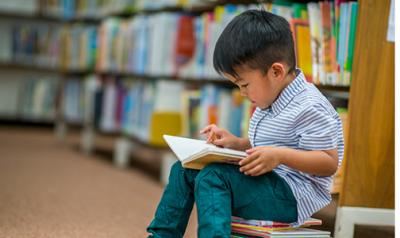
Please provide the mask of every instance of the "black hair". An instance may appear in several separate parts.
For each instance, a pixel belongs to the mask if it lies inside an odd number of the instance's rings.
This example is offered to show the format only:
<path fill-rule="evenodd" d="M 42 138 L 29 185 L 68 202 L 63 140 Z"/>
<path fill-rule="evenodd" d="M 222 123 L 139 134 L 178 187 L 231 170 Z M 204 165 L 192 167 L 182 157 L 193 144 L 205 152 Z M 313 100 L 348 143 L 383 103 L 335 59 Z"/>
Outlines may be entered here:
<path fill-rule="evenodd" d="M 234 69 L 239 66 L 245 65 L 252 69 L 259 69 L 265 74 L 274 62 L 285 62 L 289 67 L 289 72 L 293 72 L 296 66 L 296 62 L 293 38 L 289 23 L 282 17 L 268 12 L 264 10 L 247 10 L 234 18 L 225 28 L 217 41 L 214 52 L 213 60 L 214 68 L 219 74 L 226 73 L 235 77 L 239 76 Z"/>

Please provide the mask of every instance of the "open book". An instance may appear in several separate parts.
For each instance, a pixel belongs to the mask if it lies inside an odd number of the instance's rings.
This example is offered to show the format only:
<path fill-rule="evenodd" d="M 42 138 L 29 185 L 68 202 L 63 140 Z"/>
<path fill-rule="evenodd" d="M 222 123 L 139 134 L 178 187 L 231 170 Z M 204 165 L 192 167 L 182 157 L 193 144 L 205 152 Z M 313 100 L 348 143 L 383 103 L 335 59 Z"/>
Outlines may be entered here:
<path fill-rule="evenodd" d="M 243 151 L 239 151 L 225 148 L 221 148 L 211 144 L 205 142 L 207 141 L 167 135 L 163 136 L 169 146 L 176 155 L 181 162 L 183 167 L 187 168 L 196 169 L 201 169 L 207 164 L 216 162 L 223 163 L 231 163 L 236 164 L 242 159 L 246 158 L 247 154 Z"/>

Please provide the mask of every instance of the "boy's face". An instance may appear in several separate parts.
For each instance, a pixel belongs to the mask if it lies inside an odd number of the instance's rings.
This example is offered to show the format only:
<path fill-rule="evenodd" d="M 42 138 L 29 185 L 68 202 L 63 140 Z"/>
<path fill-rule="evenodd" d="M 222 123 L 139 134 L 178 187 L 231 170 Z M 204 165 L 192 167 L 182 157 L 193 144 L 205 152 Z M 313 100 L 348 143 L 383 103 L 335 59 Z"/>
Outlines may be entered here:
<path fill-rule="evenodd" d="M 276 99 L 279 95 L 281 91 L 284 87 L 281 72 L 277 72 L 272 66 L 265 74 L 260 70 L 251 69 L 245 66 L 238 67 L 236 70 L 238 77 L 234 77 L 228 74 L 223 75 L 239 87 L 242 96 L 246 97 L 254 104 L 261 109 L 265 109 L 269 107 Z"/>

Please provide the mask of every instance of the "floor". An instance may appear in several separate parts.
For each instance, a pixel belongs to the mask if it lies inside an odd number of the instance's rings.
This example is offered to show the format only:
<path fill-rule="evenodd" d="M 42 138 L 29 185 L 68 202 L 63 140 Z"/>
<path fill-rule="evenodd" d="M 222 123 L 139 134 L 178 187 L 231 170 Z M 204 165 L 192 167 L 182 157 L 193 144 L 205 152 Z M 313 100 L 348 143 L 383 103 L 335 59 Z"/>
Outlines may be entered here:
<path fill-rule="evenodd" d="M 0 237 L 14 238 L 81 237 L 94 237 L 98 238 L 107 237 L 118 238 L 131 237 L 146 237 L 146 227 L 152 218 L 163 189 L 154 177 L 140 169 L 133 167 L 126 169 L 118 169 L 113 166 L 110 160 L 110 156 L 97 154 L 93 156 L 86 155 L 77 149 L 79 134 L 75 133 L 64 141 L 56 140 L 53 131 L 49 128 L 6 127 L 0 125 Z M 394 237 L 394 227 L 375 227 L 357 226 L 354 237 L 359 238 L 375 237 L 384 238 Z M 325 224 L 317 229 L 333 231 L 334 225 L 337 196 L 332 204 L 316 214 L 316 218 L 321 218 Z M 196 221 L 194 213 L 191 219 L 185 237 L 196 237 Z"/>
<path fill-rule="evenodd" d="M 100 160 L 93 156 L 87 156 L 73 148 L 68 144 L 56 140 L 51 130 L 21 128 L 21 129 L 0 127 L 0 237 L 14 238 L 79 237 L 113 238 L 126 237 L 146 237 L 146 228 L 152 217 L 162 192 L 162 187 L 159 183 L 142 172 L 133 168 L 127 170 L 115 169 L 108 160 Z M 187 230 L 187 237 L 195 237 L 195 222 L 193 218 Z"/>

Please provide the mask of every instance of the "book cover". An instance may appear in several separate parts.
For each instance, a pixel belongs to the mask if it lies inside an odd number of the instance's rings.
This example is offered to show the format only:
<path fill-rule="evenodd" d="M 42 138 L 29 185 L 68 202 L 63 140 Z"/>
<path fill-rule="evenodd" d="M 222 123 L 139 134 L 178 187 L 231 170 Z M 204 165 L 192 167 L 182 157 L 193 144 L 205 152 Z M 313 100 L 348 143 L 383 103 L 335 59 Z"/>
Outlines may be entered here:
<path fill-rule="evenodd" d="M 337 58 L 340 76 L 339 81 L 340 84 L 343 84 L 343 77 L 342 77 L 344 69 L 344 63 L 346 51 L 346 38 L 347 38 L 346 34 L 348 26 L 347 21 L 347 15 L 349 3 L 341 3 L 340 5 L 340 9 L 339 26 L 338 30 L 337 51 Z"/>
<path fill-rule="evenodd" d="M 243 228 L 234 228 L 236 227 L 232 228 L 232 233 L 237 234 L 241 234 L 248 235 L 256 237 L 266 237 L 270 238 L 274 237 L 287 238 L 293 237 L 309 238 L 313 237 L 314 238 L 329 238 L 330 236 L 330 232 L 326 231 L 322 231 L 313 229 L 305 228 L 298 228 L 285 230 L 273 231 L 260 231 Z"/>
<path fill-rule="evenodd" d="M 279 227 L 280 228 L 285 227 L 289 227 L 293 228 L 293 227 L 290 223 L 286 223 L 274 221 L 262 220 L 257 220 L 253 219 L 247 220 L 240 217 L 232 216 L 232 226 L 245 225 L 249 227 L 268 228 L 275 228 Z M 320 225 L 322 224 L 322 220 L 314 218 L 309 218 L 301 225 L 303 226 Z"/>
<path fill-rule="evenodd" d="M 323 71 L 325 76 L 323 79 L 322 84 L 331 84 L 333 80 L 334 76 L 334 68 L 333 63 L 334 65 L 334 59 L 332 59 L 332 55 L 331 42 L 332 37 L 331 33 L 332 33 L 331 11 L 329 2 L 319 2 L 320 12 L 321 12 L 322 26 L 321 38 L 322 38 L 321 45 L 322 43 L 322 58 L 321 56 Z"/>
<path fill-rule="evenodd" d="M 348 52 L 347 57 L 345 60 L 344 68 L 345 72 L 345 82 L 343 82 L 347 85 L 350 85 L 351 79 L 352 66 L 353 60 L 355 40 L 356 27 L 357 19 L 358 3 L 356 2 L 351 2 L 350 5 L 350 20 L 349 25 L 348 46 Z"/>
<path fill-rule="evenodd" d="M 106 79 L 104 87 L 102 115 L 101 116 L 100 125 L 100 129 L 105 132 L 114 132 L 116 129 L 116 124 L 115 119 L 116 109 L 115 105 L 117 104 L 117 90 L 115 82 L 115 78 L 110 77 Z"/>
<path fill-rule="evenodd" d="M 321 13 L 318 4 L 314 2 L 309 2 L 307 6 L 309 17 L 309 21 L 311 41 L 312 63 L 312 79 L 315 84 L 320 84 L 323 79 L 322 74 L 321 76 L 322 70 L 322 48 L 321 32 L 322 28 L 321 17 Z"/>
<path fill-rule="evenodd" d="M 211 163 L 231 163 L 235 164 L 242 159 L 246 158 L 247 154 L 243 151 L 239 151 L 225 148 L 218 147 L 212 144 L 206 143 L 206 140 L 199 140 L 167 135 L 164 135 L 163 137 L 169 146 L 181 162 L 183 167 L 187 168 L 200 170 L 208 164 Z"/>
<path fill-rule="evenodd" d="M 189 62 L 192 57 L 193 57 L 196 45 L 195 38 L 194 21 L 194 17 L 187 15 L 183 15 L 178 18 L 177 37 L 175 44 L 175 61 L 177 69 L 176 69 L 175 73 L 179 70 L 181 66 Z"/>
<path fill-rule="evenodd" d="M 308 20 L 292 19 L 291 24 L 294 37 L 296 54 L 297 61 L 299 69 L 301 68 L 308 82 L 312 82 L 312 67 L 313 61 L 312 63 L 311 38 L 310 29 Z"/>

